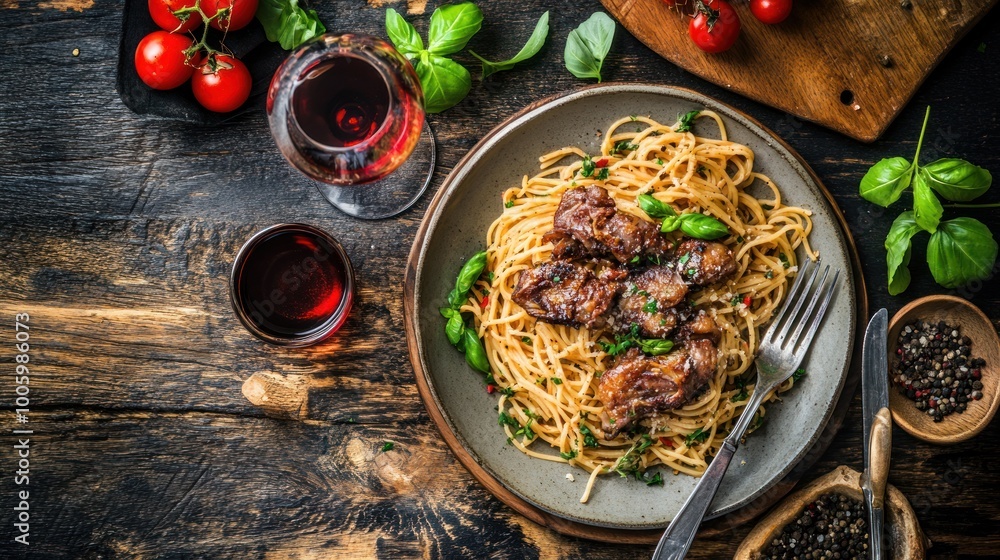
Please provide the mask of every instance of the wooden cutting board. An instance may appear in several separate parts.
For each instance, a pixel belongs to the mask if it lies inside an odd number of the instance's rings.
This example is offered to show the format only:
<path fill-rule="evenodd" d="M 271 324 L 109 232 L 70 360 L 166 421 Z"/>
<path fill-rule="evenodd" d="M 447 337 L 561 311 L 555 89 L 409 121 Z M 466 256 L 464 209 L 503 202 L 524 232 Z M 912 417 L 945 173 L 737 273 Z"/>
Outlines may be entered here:
<path fill-rule="evenodd" d="M 748 0 L 730 0 L 741 19 L 742 31 L 736 45 L 725 53 L 712 55 L 698 50 L 687 34 L 689 18 L 658 0 L 600 0 L 630 33 L 669 61 L 705 79 L 760 102 L 866 142 L 872 142 L 880 136 L 943 56 L 996 4 L 997 0 L 911 0 L 905 8 L 899 0 L 797 0 L 789 18 L 779 25 L 763 25 L 751 15 Z"/>

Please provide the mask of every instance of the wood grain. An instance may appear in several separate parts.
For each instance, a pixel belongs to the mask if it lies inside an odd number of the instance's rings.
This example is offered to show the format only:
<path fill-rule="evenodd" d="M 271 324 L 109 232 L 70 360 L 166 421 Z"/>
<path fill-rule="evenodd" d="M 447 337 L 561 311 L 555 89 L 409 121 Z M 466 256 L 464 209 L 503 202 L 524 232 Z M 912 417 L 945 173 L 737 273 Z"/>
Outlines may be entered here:
<path fill-rule="evenodd" d="M 431 198 L 455 164 L 488 131 L 524 105 L 585 84 L 563 68 L 562 51 L 566 34 L 600 7 L 599 3 L 483 1 L 484 27 L 469 45 L 477 53 L 498 59 L 515 54 L 543 11 L 551 10 L 551 36 L 536 58 L 480 83 L 475 60 L 463 53 L 456 56 L 475 76 L 471 94 L 451 111 L 429 117 L 438 140 L 440 162 L 428 195 L 400 218 L 366 223 L 340 215 L 277 153 L 263 113 L 249 113 L 218 127 L 199 127 L 136 116 L 125 107 L 114 90 L 122 1 L 98 0 L 81 12 L 39 8 L 32 2 L 0 2 L 0 301 L 0 519 L 0 558 L 90 559 L 105 558 L 499 558 L 640 558 L 652 555 L 650 545 L 609 544 L 564 536 L 523 516 L 493 497 L 452 454 L 420 401 L 404 335 L 402 286 L 408 252 Z M 693 88 L 747 112 L 776 132 L 807 160 L 837 201 L 856 239 L 872 308 L 898 309 L 912 297 L 947 291 L 934 284 L 924 263 L 926 238 L 917 237 L 911 263 L 913 283 L 904 297 L 887 296 L 883 241 L 892 220 L 909 200 L 884 211 L 857 198 L 857 183 L 867 167 L 883 157 L 913 154 L 925 105 L 934 105 L 923 158 L 960 156 L 995 172 L 1000 169 L 1000 106 L 982 92 L 1000 91 L 1000 13 L 992 13 L 949 53 L 878 143 L 868 146 L 754 102 L 699 78 L 662 59 L 619 28 L 605 68 L 605 80 L 666 83 Z M 294 220 L 318 225 L 340 239 L 356 268 L 359 299 L 345 327 L 326 345 L 302 350 L 272 349 L 245 332 L 231 311 L 227 290 L 229 266 L 240 244 L 264 226 Z M 907 497 L 933 544 L 929 558 L 991 559 L 1000 548 L 1000 498 L 988 489 L 1000 486 L 1000 424 L 994 421 L 972 440 L 947 447 L 928 445 L 896 429 L 889 482 Z M 12 314 L 27 311 L 39 320 L 32 348 L 32 544 L 26 548 L 11 541 L 13 410 L 11 373 Z M 305 419 L 271 417 L 242 396 L 245 381 L 260 372 L 304 379 L 307 394 Z M 861 397 L 844 400 L 845 424 L 801 481 L 807 482 L 839 465 L 861 466 Z M 382 34 L 385 13 L 361 0 L 333 0 L 315 4 L 329 27 Z M 750 527 L 743 524 L 696 540 L 690 559 L 731 558 Z M 1000 318 L 1000 293 L 996 279 L 961 292 L 995 320 Z M 1000 214 L 963 210 L 1000 233 Z M 407 17 L 425 34 L 429 15 Z M 993 189 L 982 202 L 1000 202 L 1000 190 Z M 395 442 L 393 451 L 380 452 L 385 440 Z"/>
<path fill-rule="evenodd" d="M 812 121 L 862 141 L 872 142 L 879 137 L 946 53 L 996 4 L 996 0 L 952 0 L 948 2 L 910 2 L 908 8 L 896 1 L 862 0 L 842 2 L 824 1 L 796 2 L 790 17 L 779 25 L 764 25 L 751 14 L 748 2 L 731 2 L 741 21 L 741 37 L 726 53 L 711 54 L 701 51 L 689 38 L 687 29 L 690 18 L 659 0 L 601 0 L 607 9 L 636 37 L 666 59 L 707 80 L 804 119 Z"/>

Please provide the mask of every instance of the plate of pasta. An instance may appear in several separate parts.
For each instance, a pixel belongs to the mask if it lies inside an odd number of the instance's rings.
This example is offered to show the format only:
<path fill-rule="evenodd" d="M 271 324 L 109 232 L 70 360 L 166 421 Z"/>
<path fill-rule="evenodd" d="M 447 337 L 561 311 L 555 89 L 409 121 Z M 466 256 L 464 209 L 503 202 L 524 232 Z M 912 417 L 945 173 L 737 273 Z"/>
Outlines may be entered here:
<path fill-rule="evenodd" d="M 412 248 L 406 279 L 406 327 L 411 360 L 425 406 L 457 458 L 499 498 L 530 518 L 565 533 L 611 541 L 615 531 L 665 528 L 686 499 L 745 405 L 755 379 L 753 360 L 760 331 L 780 306 L 803 261 L 818 261 L 856 272 L 856 252 L 838 209 L 807 165 L 771 133 L 738 111 L 694 92 L 653 85 L 604 85 L 584 89 L 531 105 L 492 131 L 456 166 L 432 202 Z M 852 362 L 859 304 L 864 305 L 858 277 L 848 275 L 802 368 L 755 412 L 754 430 L 741 447 L 711 507 L 710 518 L 739 510 L 775 486 L 817 445 L 833 414 Z"/>

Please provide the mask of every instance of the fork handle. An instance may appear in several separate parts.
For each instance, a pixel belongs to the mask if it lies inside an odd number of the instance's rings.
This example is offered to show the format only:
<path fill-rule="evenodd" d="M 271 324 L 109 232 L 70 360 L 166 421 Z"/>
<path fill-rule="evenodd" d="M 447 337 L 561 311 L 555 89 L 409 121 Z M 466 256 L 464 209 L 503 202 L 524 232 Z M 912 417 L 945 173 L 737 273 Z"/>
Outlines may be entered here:
<path fill-rule="evenodd" d="M 707 511 L 723 479 L 737 448 L 736 444 L 727 437 L 718 453 L 708 467 L 693 491 L 671 523 L 661 539 L 653 555 L 653 560 L 679 560 L 684 558 Z"/>

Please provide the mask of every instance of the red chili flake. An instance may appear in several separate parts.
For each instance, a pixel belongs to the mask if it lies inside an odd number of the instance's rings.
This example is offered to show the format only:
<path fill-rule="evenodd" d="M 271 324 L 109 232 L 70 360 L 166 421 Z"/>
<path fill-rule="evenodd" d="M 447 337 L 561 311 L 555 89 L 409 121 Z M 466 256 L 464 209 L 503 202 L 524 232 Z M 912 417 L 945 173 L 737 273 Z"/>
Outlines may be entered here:
<path fill-rule="evenodd" d="M 659 439 L 660 443 L 668 447 L 673 448 L 674 448 L 675 444 L 674 444 L 673 440 L 667 437 L 660 437 Z"/>
<path fill-rule="evenodd" d="M 490 394 L 494 393 L 496 389 L 495 385 L 491 384 L 487 384 L 486 389 L 488 394 Z"/>
<path fill-rule="evenodd" d="M 481 309 L 485 309 L 488 306 L 489 302 L 489 296 L 485 296 L 480 303 L 480 305 Z"/>
<path fill-rule="evenodd" d="M 607 158 L 602 158 L 595 161 L 594 164 L 596 168 L 603 168 L 607 166 L 609 162 Z"/>
<path fill-rule="evenodd" d="M 752 304 L 752 300 L 750 295 L 746 295 L 743 299 L 743 304 L 748 307 Z"/>

